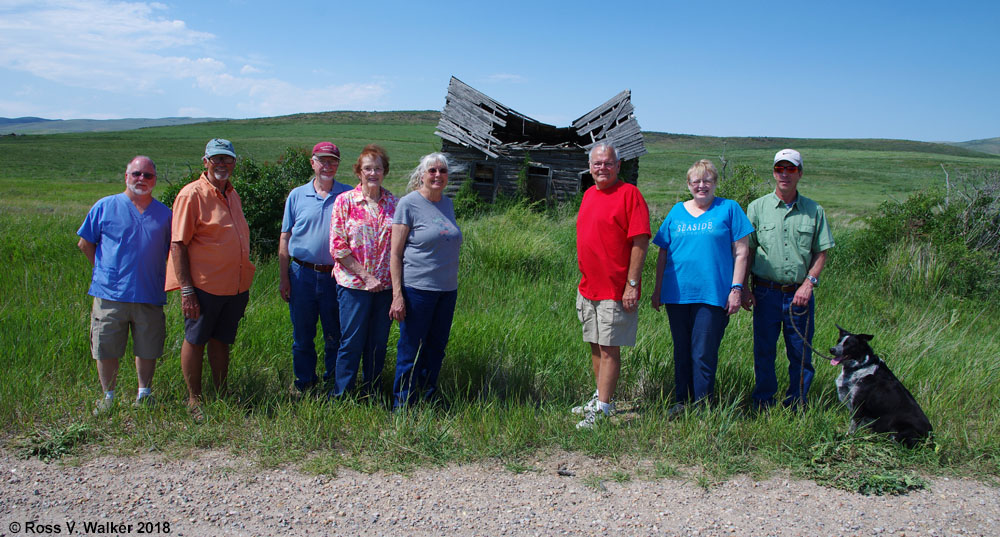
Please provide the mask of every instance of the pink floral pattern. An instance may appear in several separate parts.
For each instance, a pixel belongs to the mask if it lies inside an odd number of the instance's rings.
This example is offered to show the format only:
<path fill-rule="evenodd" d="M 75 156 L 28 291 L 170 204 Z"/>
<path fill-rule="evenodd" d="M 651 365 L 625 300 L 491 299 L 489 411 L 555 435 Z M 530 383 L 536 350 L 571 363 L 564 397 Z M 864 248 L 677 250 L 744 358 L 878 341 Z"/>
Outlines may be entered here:
<path fill-rule="evenodd" d="M 339 259 L 352 255 L 370 273 L 386 286 L 392 286 L 389 266 L 392 220 L 399 199 L 386 189 L 382 189 L 382 195 L 377 204 L 377 211 L 369 207 L 359 185 L 352 190 L 345 192 L 336 198 L 333 206 L 330 233 L 330 253 L 336 261 L 334 268 L 334 277 L 339 285 L 354 289 L 366 289 L 363 279 L 345 268 Z"/>

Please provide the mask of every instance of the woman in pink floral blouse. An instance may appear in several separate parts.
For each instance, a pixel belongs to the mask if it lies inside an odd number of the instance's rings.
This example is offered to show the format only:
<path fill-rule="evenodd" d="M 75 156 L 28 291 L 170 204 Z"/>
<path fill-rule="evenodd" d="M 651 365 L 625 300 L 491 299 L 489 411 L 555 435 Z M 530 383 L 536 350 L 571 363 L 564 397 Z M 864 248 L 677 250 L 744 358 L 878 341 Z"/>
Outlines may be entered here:
<path fill-rule="evenodd" d="M 392 300 L 392 290 L 389 266 L 391 226 L 398 198 L 381 185 L 389 168 L 389 159 L 384 149 L 371 143 L 363 149 L 353 169 L 360 182 L 353 190 L 341 194 L 334 203 L 331 223 L 330 250 L 335 262 L 333 273 L 336 280 L 340 310 L 341 342 L 338 354 L 331 397 L 341 397 L 353 387 L 360 362 L 362 371 L 361 397 L 376 396 L 379 390 L 379 379 L 384 366 L 388 335 L 391 324 L 389 310 Z"/>

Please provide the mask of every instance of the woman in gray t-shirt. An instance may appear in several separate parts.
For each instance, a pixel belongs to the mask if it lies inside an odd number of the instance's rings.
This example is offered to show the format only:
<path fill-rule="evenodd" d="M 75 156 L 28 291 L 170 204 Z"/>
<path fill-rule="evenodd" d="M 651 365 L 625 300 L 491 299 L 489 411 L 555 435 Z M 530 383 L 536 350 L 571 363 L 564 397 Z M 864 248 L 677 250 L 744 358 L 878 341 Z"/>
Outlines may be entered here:
<path fill-rule="evenodd" d="M 452 201 L 442 194 L 448 181 L 448 160 L 443 153 L 433 153 L 423 157 L 411 175 L 409 186 L 412 191 L 400 199 L 393 218 L 390 263 L 393 296 L 389 316 L 399 322 L 400 335 L 397 347 L 397 362 L 393 387 L 394 409 L 422 400 L 429 400 L 437 395 L 437 381 L 449 336 L 457 297 L 459 251 L 463 237 L 455 219 Z"/>

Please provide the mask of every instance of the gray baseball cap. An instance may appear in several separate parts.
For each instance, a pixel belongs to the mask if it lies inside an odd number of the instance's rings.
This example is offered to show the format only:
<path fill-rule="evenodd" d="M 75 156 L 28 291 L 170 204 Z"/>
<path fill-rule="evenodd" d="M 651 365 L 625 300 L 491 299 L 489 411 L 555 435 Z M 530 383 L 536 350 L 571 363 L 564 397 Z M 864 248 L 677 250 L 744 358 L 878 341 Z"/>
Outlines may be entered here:
<path fill-rule="evenodd" d="M 210 158 L 217 155 L 227 155 L 236 158 L 234 148 L 231 142 L 227 140 L 219 138 L 214 138 L 207 143 L 205 151 L 205 158 Z"/>

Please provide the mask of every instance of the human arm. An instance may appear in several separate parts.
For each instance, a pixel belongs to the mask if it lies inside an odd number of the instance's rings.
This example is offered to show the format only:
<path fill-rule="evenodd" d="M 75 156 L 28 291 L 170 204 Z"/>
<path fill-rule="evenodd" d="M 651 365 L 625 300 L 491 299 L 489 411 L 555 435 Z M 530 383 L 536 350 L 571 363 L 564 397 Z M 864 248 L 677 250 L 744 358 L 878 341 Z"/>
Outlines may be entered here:
<path fill-rule="evenodd" d="M 95 266 L 96 244 L 89 241 L 81 237 L 78 242 L 77 246 L 86 256 L 92 266 Z"/>
<path fill-rule="evenodd" d="M 366 290 L 370 292 L 379 292 L 387 288 L 380 280 L 366 270 L 364 266 L 355 258 L 353 254 L 348 255 L 337 259 L 343 266 L 348 271 L 356 275 L 364 281 Z"/>
<path fill-rule="evenodd" d="M 814 286 L 807 276 L 800 285 L 793 297 L 792 306 L 803 307 L 807 306 L 812 295 Z M 818 280 L 826 261 L 826 250 L 815 254 L 811 261 L 807 274 Z"/>
<path fill-rule="evenodd" d="M 630 253 L 630 260 L 626 278 L 630 281 L 634 280 L 639 284 L 641 280 L 642 269 L 644 264 L 649 242 L 649 235 L 639 235 L 632 238 L 632 245 Z M 637 310 L 640 295 L 639 285 L 633 287 L 626 282 L 622 301 L 624 310 L 629 312 Z"/>
<path fill-rule="evenodd" d="M 651 298 L 651 305 L 654 310 L 659 311 L 660 309 L 660 299 L 662 288 L 662 281 L 667 259 L 667 249 L 661 247 L 658 254 L 656 266 L 654 290 L 653 290 Z"/>
<path fill-rule="evenodd" d="M 281 232 L 279 240 L 278 258 L 279 262 L 279 292 L 282 299 L 287 302 L 290 300 L 290 280 L 288 275 L 290 264 L 290 256 L 288 246 L 291 232 Z"/>
<path fill-rule="evenodd" d="M 731 285 L 745 285 L 749 256 L 749 238 L 745 236 L 732 243 L 732 251 L 734 259 L 734 269 Z M 727 311 L 727 315 L 732 315 L 738 312 L 743 301 L 743 287 L 738 288 L 731 288 L 728 296 Z"/>
<path fill-rule="evenodd" d="M 405 302 L 402 292 L 403 280 L 403 252 L 405 248 L 406 240 L 409 234 L 410 227 L 404 224 L 392 224 L 390 255 L 390 272 L 392 287 L 392 300 L 389 312 L 390 318 L 397 321 L 403 321 L 406 313 Z"/>
<path fill-rule="evenodd" d="M 750 267 L 752 267 L 755 253 L 753 248 L 748 247 L 747 260 L 747 268 L 741 292 L 741 304 L 744 309 L 751 312 L 755 304 L 755 298 L 750 286 L 751 274 Z"/>
<path fill-rule="evenodd" d="M 181 291 L 181 299 L 182 311 L 185 318 L 196 319 L 200 316 L 200 305 L 196 295 L 192 293 L 185 295 L 186 289 L 193 289 L 193 282 L 191 276 L 189 255 L 187 245 L 179 241 L 171 241 L 170 252 L 175 260 L 175 276 L 180 285 Z"/>

